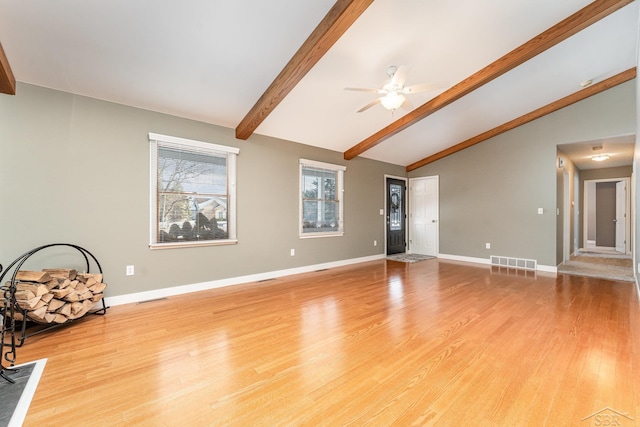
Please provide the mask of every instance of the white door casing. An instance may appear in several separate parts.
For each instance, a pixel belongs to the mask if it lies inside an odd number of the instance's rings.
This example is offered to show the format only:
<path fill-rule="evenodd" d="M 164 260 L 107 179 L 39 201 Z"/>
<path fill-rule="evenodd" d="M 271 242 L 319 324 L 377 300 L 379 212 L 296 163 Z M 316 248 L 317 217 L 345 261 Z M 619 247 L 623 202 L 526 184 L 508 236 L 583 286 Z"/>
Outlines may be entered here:
<path fill-rule="evenodd" d="M 571 205 L 570 182 L 570 177 L 568 172 L 564 169 L 563 180 L 564 195 L 563 214 L 563 261 L 566 261 L 570 260 L 571 251 L 570 250 L 570 232 L 571 220 L 570 222 L 571 214 Z"/>
<path fill-rule="evenodd" d="M 615 247 L 617 252 L 626 253 L 626 210 L 627 192 L 626 181 L 616 182 L 616 213 L 615 236 Z"/>
<path fill-rule="evenodd" d="M 409 180 L 409 252 L 413 253 L 433 256 L 437 256 L 438 252 L 439 222 L 439 176 L 433 176 L 431 177 L 413 178 Z"/>

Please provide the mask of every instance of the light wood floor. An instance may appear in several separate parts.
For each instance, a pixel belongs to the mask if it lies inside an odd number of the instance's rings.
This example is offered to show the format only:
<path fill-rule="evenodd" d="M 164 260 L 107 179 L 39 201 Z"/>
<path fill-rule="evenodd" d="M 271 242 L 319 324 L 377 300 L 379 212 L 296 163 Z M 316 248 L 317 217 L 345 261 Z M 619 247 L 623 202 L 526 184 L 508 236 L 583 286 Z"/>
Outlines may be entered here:
<path fill-rule="evenodd" d="M 141 304 L 112 307 L 105 317 L 94 316 L 56 331 L 29 339 L 18 351 L 18 364 L 45 357 L 49 359 L 24 426 L 74 425 L 221 426 L 357 426 L 416 425 L 495 426 L 590 425 L 584 418 L 606 407 L 632 417 L 619 419 L 622 426 L 640 424 L 640 314 L 634 284 L 582 277 L 498 272 L 484 266 L 433 260 L 410 264 L 382 260 L 259 283 L 230 287 Z"/>

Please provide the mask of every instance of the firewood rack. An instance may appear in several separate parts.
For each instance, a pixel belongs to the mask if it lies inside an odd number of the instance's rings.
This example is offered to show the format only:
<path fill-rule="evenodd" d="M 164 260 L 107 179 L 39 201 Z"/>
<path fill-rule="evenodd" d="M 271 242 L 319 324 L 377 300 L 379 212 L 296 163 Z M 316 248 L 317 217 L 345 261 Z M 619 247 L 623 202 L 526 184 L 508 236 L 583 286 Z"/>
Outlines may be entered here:
<path fill-rule="evenodd" d="M 31 256 L 45 249 L 53 247 L 69 247 L 78 251 L 85 260 L 86 273 L 90 272 L 92 261 L 101 275 L 102 269 L 96 257 L 86 249 L 77 245 L 68 243 L 52 243 L 35 248 L 23 254 L 15 260 L 5 269 L 0 264 L 0 291 L 4 297 L 3 303 L 0 307 L 0 314 L 2 327 L 0 335 L 0 350 L 0 377 L 11 383 L 15 382 L 8 376 L 13 372 L 17 371 L 13 368 L 16 358 L 16 348 L 21 347 L 27 338 L 68 324 L 92 314 L 101 315 L 106 314 L 107 308 L 103 297 L 100 301 L 101 308 L 94 308 L 80 318 L 61 323 L 34 326 L 27 329 L 28 318 L 25 311 L 17 304 L 15 296 L 17 284 L 16 277 L 22 266 Z M 15 312 L 22 314 L 22 320 L 15 320 Z M 10 281 L 5 282 L 5 277 L 12 272 Z M 16 327 L 17 321 L 21 323 L 18 331 Z M 4 363 L 9 363 L 8 368 Z"/>

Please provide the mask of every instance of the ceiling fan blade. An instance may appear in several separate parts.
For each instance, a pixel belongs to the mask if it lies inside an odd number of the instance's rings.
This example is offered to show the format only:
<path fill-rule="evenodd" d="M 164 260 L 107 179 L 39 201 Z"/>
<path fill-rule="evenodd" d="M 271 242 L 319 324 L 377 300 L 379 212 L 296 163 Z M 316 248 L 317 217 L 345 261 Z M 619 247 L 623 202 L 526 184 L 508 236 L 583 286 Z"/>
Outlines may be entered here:
<path fill-rule="evenodd" d="M 428 91 L 432 91 L 444 88 L 446 85 L 439 83 L 427 83 L 423 84 L 419 84 L 410 86 L 403 88 L 400 92 L 407 94 L 422 92 Z"/>
<path fill-rule="evenodd" d="M 410 100 L 406 97 L 403 103 L 401 104 L 400 108 L 401 108 L 406 111 L 410 111 L 413 110 L 413 105 Z"/>
<path fill-rule="evenodd" d="M 369 109 L 370 108 L 376 105 L 381 103 L 381 98 L 377 98 L 377 99 L 371 102 L 363 107 L 357 111 L 359 113 Z"/>
<path fill-rule="evenodd" d="M 403 87 L 404 84 L 408 76 L 408 74 L 410 67 L 406 65 L 401 65 L 397 67 L 397 69 L 391 79 L 391 84 L 399 88 Z"/>
<path fill-rule="evenodd" d="M 372 93 L 385 93 L 384 91 L 380 89 L 364 88 L 353 88 L 347 87 L 349 88 L 344 88 L 344 90 L 354 91 Z"/>

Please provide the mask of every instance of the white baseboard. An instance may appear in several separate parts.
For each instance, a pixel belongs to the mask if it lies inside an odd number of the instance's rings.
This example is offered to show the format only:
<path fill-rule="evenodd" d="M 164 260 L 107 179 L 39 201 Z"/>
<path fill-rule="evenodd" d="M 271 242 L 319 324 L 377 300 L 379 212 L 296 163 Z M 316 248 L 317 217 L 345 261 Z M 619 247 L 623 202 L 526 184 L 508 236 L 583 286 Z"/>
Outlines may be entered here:
<path fill-rule="evenodd" d="M 445 259 L 459 261 L 467 262 L 486 265 L 491 265 L 491 262 L 489 258 L 481 258 L 461 256 L 456 255 L 444 254 L 439 253 L 437 257 L 440 259 Z M 549 266 L 538 264 L 536 270 L 544 272 L 557 273 L 557 266 Z"/>
<path fill-rule="evenodd" d="M 442 259 L 446 259 L 450 260 L 467 262 L 479 264 L 483 264 L 490 265 L 490 258 L 481 258 L 462 256 L 446 254 L 439 253 L 436 258 Z"/>
<path fill-rule="evenodd" d="M 323 269 L 339 267 L 354 264 L 382 259 L 387 257 L 383 254 L 358 258 L 325 263 L 294 268 L 231 278 L 193 284 L 172 287 L 110 297 L 105 297 L 105 305 L 112 306 L 141 302 L 194 292 L 235 285 L 261 281 L 297 274 L 311 272 Z"/>

